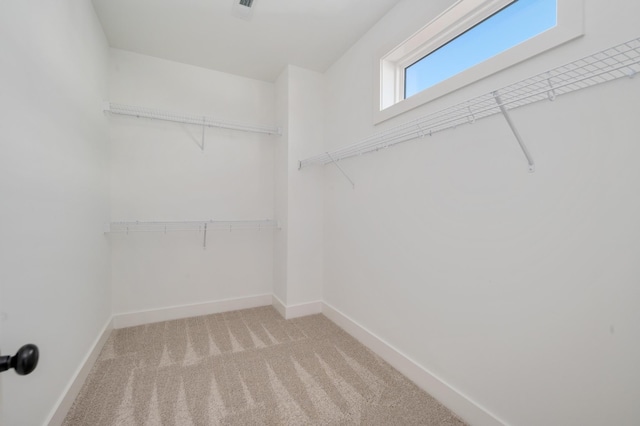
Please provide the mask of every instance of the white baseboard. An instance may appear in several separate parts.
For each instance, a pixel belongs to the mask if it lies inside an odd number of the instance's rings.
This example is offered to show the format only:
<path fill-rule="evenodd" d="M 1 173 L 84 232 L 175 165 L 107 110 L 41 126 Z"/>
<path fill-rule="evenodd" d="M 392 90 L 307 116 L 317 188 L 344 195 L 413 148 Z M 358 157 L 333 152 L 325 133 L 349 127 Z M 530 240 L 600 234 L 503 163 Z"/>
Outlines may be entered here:
<path fill-rule="evenodd" d="M 322 313 L 323 305 L 323 301 L 318 301 L 305 303 L 289 306 L 285 305 L 277 296 L 273 295 L 273 305 L 276 310 L 286 319 L 291 319 L 310 315 Z"/>
<path fill-rule="evenodd" d="M 323 303 L 320 301 L 311 302 L 289 306 L 287 306 L 286 310 L 286 314 L 285 318 L 288 319 L 296 318 L 311 315 L 318 314 L 322 313 L 323 307 Z"/>
<path fill-rule="evenodd" d="M 272 303 L 275 309 L 279 312 L 282 317 L 286 319 L 286 306 L 274 293 Z"/>
<path fill-rule="evenodd" d="M 476 426 L 501 426 L 507 424 L 432 373 L 422 367 L 395 348 L 332 306 L 324 302 L 322 312 L 327 317 L 407 377 L 469 424 Z"/>
<path fill-rule="evenodd" d="M 46 424 L 50 426 L 58 426 L 62 424 L 68 412 L 80 391 L 85 381 L 96 361 L 110 334 L 113 329 L 113 322 L 111 317 L 110 317 L 87 354 L 60 398 L 52 411 Z"/>
<path fill-rule="evenodd" d="M 134 312 L 115 314 L 113 316 L 113 327 L 116 329 L 146 324 L 177 319 L 186 318 L 217 313 L 271 305 L 273 300 L 271 294 L 270 294 L 223 300 L 195 304 L 175 306 L 150 310 Z"/>

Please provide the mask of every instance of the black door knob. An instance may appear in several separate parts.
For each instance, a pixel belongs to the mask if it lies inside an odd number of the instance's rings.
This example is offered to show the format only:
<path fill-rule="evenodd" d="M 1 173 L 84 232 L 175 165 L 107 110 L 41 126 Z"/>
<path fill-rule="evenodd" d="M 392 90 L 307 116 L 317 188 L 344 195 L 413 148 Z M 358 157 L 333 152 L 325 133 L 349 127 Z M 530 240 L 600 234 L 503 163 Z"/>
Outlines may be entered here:
<path fill-rule="evenodd" d="M 0 373 L 13 367 L 18 375 L 28 375 L 35 369 L 38 363 L 39 355 L 39 351 L 37 346 L 32 344 L 27 344 L 19 349 L 15 356 L 0 356 Z"/>

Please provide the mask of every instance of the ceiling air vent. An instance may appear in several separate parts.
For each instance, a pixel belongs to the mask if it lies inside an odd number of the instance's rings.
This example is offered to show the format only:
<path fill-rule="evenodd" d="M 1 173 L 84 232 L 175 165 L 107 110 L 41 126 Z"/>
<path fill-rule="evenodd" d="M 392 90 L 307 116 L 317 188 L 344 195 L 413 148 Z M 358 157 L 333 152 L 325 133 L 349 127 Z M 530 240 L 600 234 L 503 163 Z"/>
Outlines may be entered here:
<path fill-rule="evenodd" d="M 239 18 L 247 20 L 251 19 L 254 11 L 253 6 L 254 0 L 233 0 L 233 15 Z"/>

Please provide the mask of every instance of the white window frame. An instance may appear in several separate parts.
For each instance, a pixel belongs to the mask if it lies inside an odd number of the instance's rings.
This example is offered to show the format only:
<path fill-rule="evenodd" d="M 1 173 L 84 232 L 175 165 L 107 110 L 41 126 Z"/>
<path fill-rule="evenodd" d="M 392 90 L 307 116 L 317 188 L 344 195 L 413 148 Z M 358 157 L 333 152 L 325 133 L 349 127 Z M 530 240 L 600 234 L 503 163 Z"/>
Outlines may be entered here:
<path fill-rule="evenodd" d="M 557 25 L 546 31 L 414 95 L 404 100 L 404 86 L 405 68 L 439 48 L 516 0 L 458 0 L 457 2 L 413 35 L 389 52 L 379 56 L 379 66 L 377 70 L 376 91 L 374 110 L 374 124 L 382 122 L 447 94 L 580 36 L 584 34 L 584 11 L 583 0 L 557 0 Z"/>

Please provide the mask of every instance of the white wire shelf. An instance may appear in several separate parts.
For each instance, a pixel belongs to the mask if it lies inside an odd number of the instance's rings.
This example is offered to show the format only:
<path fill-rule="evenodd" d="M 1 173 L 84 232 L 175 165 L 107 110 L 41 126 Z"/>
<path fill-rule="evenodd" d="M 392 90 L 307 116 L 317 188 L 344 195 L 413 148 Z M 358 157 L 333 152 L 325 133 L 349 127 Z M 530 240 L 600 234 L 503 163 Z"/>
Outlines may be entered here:
<path fill-rule="evenodd" d="M 198 221 L 142 221 L 120 222 L 111 222 L 106 226 L 105 233 L 156 232 L 163 232 L 190 231 L 203 232 L 213 230 L 224 230 L 229 231 L 245 229 L 253 229 L 257 230 L 278 228 L 278 222 L 274 220 L 266 219 L 264 220 L 236 220 L 230 221 L 220 220 Z"/>
<path fill-rule="evenodd" d="M 241 131 L 274 135 L 281 135 L 281 129 L 277 127 L 270 127 L 229 121 L 217 120 L 213 118 L 205 116 L 192 114 L 171 112 L 146 107 L 105 102 L 103 106 L 103 110 L 112 114 L 121 115 L 180 123 L 196 125 L 206 127 L 214 127 Z"/>
<path fill-rule="evenodd" d="M 207 232 L 216 230 L 221 231 L 248 230 L 279 229 L 279 223 L 274 220 L 267 219 L 263 220 L 236 220 L 230 221 L 220 220 L 198 221 L 154 221 L 112 222 L 105 225 L 105 233 L 122 233 L 126 234 L 138 232 L 160 232 L 164 233 L 173 232 L 184 232 L 195 231 L 203 235 L 202 244 L 206 250 L 207 244 Z"/>
<path fill-rule="evenodd" d="M 476 120 L 497 114 L 504 113 L 529 162 L 530 170 L 533 171 L 533 161 L 512 124 L 506 111 L 544 100 L 554 100 L 558 96 L 625 77 L 632 77 L 640 71 L 640 37 L 521 81 L 504 87 L 500 89 L 430 114 L 372 135 L 355 144 L 333 151 L 311 157 L 300 161 L 299 169 L 313 165 L 324 165 L 337 162 L 343 159 L 373 152 L 404 142 L 427 136 L 465 124 L 473 124 Z"/>

